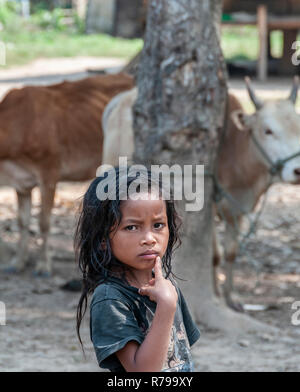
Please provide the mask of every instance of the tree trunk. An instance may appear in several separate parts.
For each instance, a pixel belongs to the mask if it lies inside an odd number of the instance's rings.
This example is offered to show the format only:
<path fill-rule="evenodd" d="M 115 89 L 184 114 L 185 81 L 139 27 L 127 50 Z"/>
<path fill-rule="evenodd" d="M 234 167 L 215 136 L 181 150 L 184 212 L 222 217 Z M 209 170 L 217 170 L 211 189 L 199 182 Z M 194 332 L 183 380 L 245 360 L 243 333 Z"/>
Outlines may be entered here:
<path fill-rule="evenodd" d="M 223 4 L 223 0 L 214 0 L 216 1 L 212 2 L 212 10 L 214 21 L 215 27 L 217 34 L 219 41 L 221 37 L 221 26 L 222 16 Z"/>
<path fill-rule="evenodd" d="M 142 52 L 138 52 L 129 62 L 126 66 L 123 67 L 122 71 L 131 75 L 132 75 L 135 79 L 138 73 L 138 69 L 140 62 Z"/>
<path fill-rule="evenodd" d="M 223 127 L 227 89 L 225 65 L 220 47 L 215 22 L 216 15 L 220 14 L 221 0 L 151 0 L 149 6 L 145 42 L 138 74 L 139 94 L 134 109 L 135 156 L 134 161 L 138 163 L 149 164 L 186 165 L 195 165 L 204 164 L 207 171 L 213 170 L 219 140 Z M 237 314 L 218 302 L 213 293 L 212 268 L 212 233 L 213 225 L 212 202 L 213 190 L 212 181 L 206 176 L 205 181 L 205 207 L 199 212 L 185 212 L 185 201 L 178 202 L 183 220 L 182 246 L 175 254 L 175 274 L 188 281 L 181 285 L 196 320 L 211 327 L 234 331 L 242 327 L 246 329 L 259 328 L 259 323 L 243 315 Z"/>
<path fill-rule="evenodd" d="M 12 247 L 7 243 L 3 242 L 3 241 L 0 237 L 0 270 L 3 266 L 3 265 L 7 264 L 7 261 L 11 259 L 15 253 Z"/>
<path fill-rule="evenodd" d="M 116 0 L 116 14 L 114 31 L 114 35 L 119 36 L 125 38 L 134 38 L 143 37 L 144 33 L 145 18 L 144 11 L 144 4 L 142 0 Z"/>

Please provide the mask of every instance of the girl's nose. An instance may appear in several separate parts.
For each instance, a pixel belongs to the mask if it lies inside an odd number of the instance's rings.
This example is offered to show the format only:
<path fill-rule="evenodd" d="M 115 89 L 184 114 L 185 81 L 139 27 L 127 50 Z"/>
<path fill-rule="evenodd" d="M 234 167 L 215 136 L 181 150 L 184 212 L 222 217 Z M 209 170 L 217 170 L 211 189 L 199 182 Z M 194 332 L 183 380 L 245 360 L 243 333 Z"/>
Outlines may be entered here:
<path fill-rule="evenodd" d="M 156 241 L 155 237 L 154 237 L 152 232 L 146 232 L 141 241 L 143 245 L 144 244 L 152 244 L 156 243 Z"/>

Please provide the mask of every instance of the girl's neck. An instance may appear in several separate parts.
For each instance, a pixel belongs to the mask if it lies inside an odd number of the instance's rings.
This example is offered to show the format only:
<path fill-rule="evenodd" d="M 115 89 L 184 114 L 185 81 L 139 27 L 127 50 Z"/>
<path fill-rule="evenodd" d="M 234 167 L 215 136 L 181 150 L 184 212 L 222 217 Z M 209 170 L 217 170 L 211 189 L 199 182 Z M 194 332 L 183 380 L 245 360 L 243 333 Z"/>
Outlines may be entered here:
<path fill-rule="evenodd" d="M 134 287 L 139 288 L 141 288 L 143 286 L 148 285 L 150 280 L 153 278 L 152 274 L 152 270 L 148 271 L 136 271 L 128 270 L 126 273 L 126 278 L 129 284 Z"/>

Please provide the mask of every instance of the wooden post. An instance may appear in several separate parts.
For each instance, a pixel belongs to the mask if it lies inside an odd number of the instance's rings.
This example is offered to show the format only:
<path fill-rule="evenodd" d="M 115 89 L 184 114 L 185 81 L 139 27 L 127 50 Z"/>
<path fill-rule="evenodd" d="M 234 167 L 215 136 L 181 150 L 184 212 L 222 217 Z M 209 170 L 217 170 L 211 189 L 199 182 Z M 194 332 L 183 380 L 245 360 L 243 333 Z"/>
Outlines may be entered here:
<path fill-rule="evenodd" d="M 258 78 L 262 81 L 266 80 L 267 76 L 268 66 L 268 37 L 267 14 L 267 6 L 263 5 L 259 5 L 257 9 L 257 23 L 259 34 L 259 52 L 257 68 L 257 74 Z"/>
<path fill-rule="evenodd" d="M 72 6 L 76 11 L 76 12 L 80 18 L 84 19 L 86 15 L 87 4 L 88 0 L 72 0 Z"/>
<path fill-rule="evenodd" d="M 88 33 L 101 32 L 109 34 L 112 34 L 114 30 L 116 0 L 89 0 L 88 3 L 86 15 L 86 32 Z"/>
<path fill-rule="evenodd" d="M 21 8 L 22 16 L 27 19 L 29 18 L 30 14 L 30 4 L 29 0 L 21 0 Z"/>

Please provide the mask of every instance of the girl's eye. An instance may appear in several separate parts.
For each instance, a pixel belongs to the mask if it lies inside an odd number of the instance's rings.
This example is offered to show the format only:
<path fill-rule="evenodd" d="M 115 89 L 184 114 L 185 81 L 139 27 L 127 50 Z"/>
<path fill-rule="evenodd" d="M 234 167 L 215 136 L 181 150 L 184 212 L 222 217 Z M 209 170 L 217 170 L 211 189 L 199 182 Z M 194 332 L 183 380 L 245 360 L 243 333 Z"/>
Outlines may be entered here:
<path fill-rule="evenodd" d="M 266 135 L 272 135 L 273 133 L 271 129 L 266 129 L 265 132 Z"/>
<path fill-rule="evenodd" d="M 127 231 L 134 231 L 136 229 L 136 225 L 130 225 L 125 228 Z"/>
<path fill-rule="evenodd" d="M 156 229 L 159 229 L 164 227 L 164 223 L 155 223 L 154 226 Z"/>

